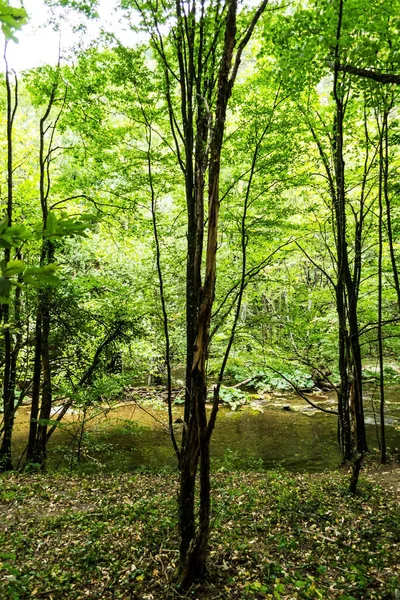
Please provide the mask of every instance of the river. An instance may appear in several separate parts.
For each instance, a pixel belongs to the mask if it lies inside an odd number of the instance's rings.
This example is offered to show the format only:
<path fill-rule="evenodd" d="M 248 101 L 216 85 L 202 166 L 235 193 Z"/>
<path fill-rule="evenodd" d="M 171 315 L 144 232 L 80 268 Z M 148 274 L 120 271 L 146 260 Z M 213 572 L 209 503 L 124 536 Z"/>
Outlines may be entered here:
<path fill-rule="evenodd" d="M 319 471 L 336 467 L 341 460 L 337 444 L 337 420 L 335 416 L 314 410 L 296 395 L 275 393 L 253 398 L 251 404 L 233 412 L 226 408 L 220 408 L 212 441 L 211 454 L 214 469 L 253 469 L 282 467 L 294 471 Z M 118 404 L 108 410 L 97 408 L 87 415 L 79 468 L 86 472 L 106 471 L 119 472 L 129 472 L 139 468 L 157 469 L 176 465 L 167 428 L 167 413 L 159 401 L 157 410 L 144 400 L 142 409 L 133 401 Z M 49 443 L 48 464 L 49 469 L 76 467 L 78 431 L 83 421 L 79 413 L 70 413 Z M 400 449 L 400 389 L 390 387 L 387 391 L 387 445 L 393 451 Z M 14 440 L 14 459 L 20 456 L 26 443 L 29 418 L 29 406 L 22 406 L 17 413 Z M 377 434 L 372 403 L 372 392 L 367 392 L 365 402 L 368 441 L 371 448 L 378 447 Z M 335 400 L 333 394 L 314 394 L 309 396 L 314 403 L 334 410 Z M 175 407 L 173 419 L 179 419 L 182 413 L 181 407 Z M 176 435 L 180 438 L 182 424 L 175 424 Z"/>

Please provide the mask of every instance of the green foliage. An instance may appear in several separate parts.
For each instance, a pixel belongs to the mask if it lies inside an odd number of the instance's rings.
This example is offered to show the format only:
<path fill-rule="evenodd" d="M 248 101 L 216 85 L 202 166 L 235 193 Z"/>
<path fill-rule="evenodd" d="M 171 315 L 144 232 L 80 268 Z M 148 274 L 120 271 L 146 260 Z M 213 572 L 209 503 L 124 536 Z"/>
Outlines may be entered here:
<path fill-rule="evenodd" d="M 396 493 L 362 480 L 359 496 L 350 498 L 346 492 L 346 477 L 342 474 L 292 475 L 280 470 L 268 473 L 219 473 L 214 476 L 212 505 L 213 523 L 210 545 L 213 561 L 212 578 L 193 587 L 192 595 L 201 600 L 256 598 L 374 598 L 395 597 L 395 590 L 399 588 L 399 550 L 396 540 L 400 532 L 400 524 Z M 0 484 L 15 495 L 12 500 L 0 499 L 1 507 L 7 517 L 7 530 L 0 533 L 3 575 L 0 581 L 0 594 L 5 598 L 39 596 L 51 588 L 53 597 L 75 599 L 90 595 L 94 588 L 107 589 L 116 600 L 134 594 L 139 597 L 150 595 L 161 600 L 171 597 L 170 581 L 174 571 L 178 549 L 176 531 L 176 505 L 177 481 L 173 473 L 147 474 L 88 476 L 13 475 L 1 478 Z M 160 550 L 165 558 L 160 569 Z"/>
<path fill-rule="evenodd" d="M 51 264 L 41 267 L 28 267 L 24 261 L 18 259 L 10 261 L 6 263 L 3 259 L 0 264 L 2 275 L 0 278 L 0 299 L 2 304 L 10 304 L 11 300 L 10 294 L 13 286 L 17 286 L 23 288 L 22 283 L 35 287 L 40 287 L 44 285 L 57 285 L 61 282 L 55 273 L 60 267 L 55 264 Z M 19 279 L 11 279 L 17 275 Z"/>
<path fill-rule="evenodd" d="M 61 8 L 69 9 L 69 8 L 73 10 L 83 14 L 87 17 L 92 18 L 99 17 L 96 9 L 99 3 L 99 0 L 45 0 L 45 2 L 49 7 L 56 8 L 63 7 Z"/>
<path fill-rule="evenodd" d="M 294 369 L 293 371 L 282 373 L 283 377 L 271 371 L 260 370 L 254 375 L 252 380 L 248 385 L 253 385 L 257 391 L 264 392 L 269 392 L 275 389 L 280 390 L 292 390 L 293 388 L 289 382 L 290 381 L 297 387 L 301 389 L 311 389 L 314 385 L 311 375 L 305 371 L 300 369 Z"/>
<path fill-rule="evenodd" d="M 47 216 L 46 225 L 43 231 L 43 236 L 48 239 L 53 240 L 65 237 L 74 237 L 78 235 L 83 237 L 87 237 L 86 231 L 95 224 L 98 218 L 97 215 L 91 214 L 83 214 L 78 217 L 80 218 L 71 218 L 67 213 L 63 212 L 58 215 L 50 211 Z"/>
<path fill-rule="evenodd" d="M 239 389 L 225 386 L 221 386 L 220 391 L 220 401 L 228 406 L 230 410 L 235 411 L 241 406 L 245 405 L 247 402 L 247 394 Z"/>
<path fill-rule="evenodd" d="M 30 474 L 39 473 L 42 469 L 42 465 L 38 463 L 32 462 L 27 462 L 25 466 L 24 467 L 24 472 L 28 474 Z"/>
<path fill-rule="evenodd" d="M 307 370 L 300 368 L 293 368 L 289 371 L 286 370 L 288 366 L 285 362 L 279 363 L 274 362 L 276 369 L 282 373 L 283 377 L 268 368 L 264 369 L 257 368 L 256 363 L 243 363 L 237 360 L 232 362 L 227 370 L 227 376 L 234 378 L 238 382 L 245 381 L 247 387 L 255 389 L 260 392 L 269 392 L 273 390 L 291 391 L 293 388 L 289 382 L 290 381 L 297 387 L 301 389 L 310 389 L 315 386 L 311 375 Z M 225 388 L 231 390 L 245 396 L 245 394 L 236 388 Z"/>
<path fill-rule="evenodd" d="M 256 472 L 265 472 L 265 468 L 262 459 L 245 455 L 243 452 L 226 448 L 221 458 L 212 458 L 212 468 L 217 472 L 234 472 L 238 471 L 249 472 L 249 471 Z"/>
<path fill-rule="evenodd" d="M 18 41 L 14 33 L 18 30 L 27 22 L 28 16 L 24 8 L 18 8 L 10 6 L 9 0 L 0 0 L 0 22 L 3 33 L 8 40 Z"/>
<path fill-rule="evenodd" d="M 0 224 L 0 247 L 9 249 L 19 247 L 23 243 L 27 242 L 33 238 L 33 234 L 26 225 L 22 223 L 14 225 L 10 227 L 8 225 L 8 219 L 4 219 Z"/>
<path fill-rule="evenodd" d="M 398 370 L 392 366 L 388 365 L 384 365 L 384 376 L 386 385 L 395 385 L 399 383 L 400 379 L 400 374 Z M 376 368 L 374 369 L 368 366 L 363 369 L 363 377 L 368 380 L 374 380 L 379 381 L 379 372 Z"/>

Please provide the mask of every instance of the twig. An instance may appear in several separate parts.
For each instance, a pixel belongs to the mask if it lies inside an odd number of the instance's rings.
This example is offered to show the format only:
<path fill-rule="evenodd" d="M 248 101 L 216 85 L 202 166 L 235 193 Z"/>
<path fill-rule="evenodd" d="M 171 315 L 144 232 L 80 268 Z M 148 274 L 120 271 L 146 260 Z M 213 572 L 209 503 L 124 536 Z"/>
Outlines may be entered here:
<path fill-rule="evenodd" d="M 314 408 L 326 413 L 335 415 L 337 416 L 339 412 L 328 409 L 326 409 L 315 404 L 308 398 L 303 393 L 293 382 L 280 372 L 272 367 L 266 364 L 266 368 L 267 368 L 275 373 L 281 377 L 292 386 L 296 393 L 310 405 Z"/>

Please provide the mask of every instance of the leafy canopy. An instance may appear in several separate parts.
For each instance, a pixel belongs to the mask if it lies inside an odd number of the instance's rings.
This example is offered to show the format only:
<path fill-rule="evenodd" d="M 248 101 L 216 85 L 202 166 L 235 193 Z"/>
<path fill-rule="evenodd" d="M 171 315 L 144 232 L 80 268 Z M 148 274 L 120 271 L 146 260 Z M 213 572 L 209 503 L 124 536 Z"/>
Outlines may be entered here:
<path fill-rule="evenodd" d="M 0 19 L 1 27 L 6 39 L 11 39 L 17 42 L 17 38 L 14 36 L 14 32 L 22 27 L 28 21 L 28 16 L 24 8 L 18 8 L 10 6 L 7 0 L 0 0 Z"/>

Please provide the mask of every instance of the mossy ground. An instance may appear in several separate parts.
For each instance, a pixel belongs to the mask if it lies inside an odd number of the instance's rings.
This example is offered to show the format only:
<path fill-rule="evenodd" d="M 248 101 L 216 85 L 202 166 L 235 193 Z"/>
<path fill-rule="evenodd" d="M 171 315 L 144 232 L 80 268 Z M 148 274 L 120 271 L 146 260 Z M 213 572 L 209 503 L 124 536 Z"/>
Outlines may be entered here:
<path fill-rule="evenodd" d="M 1 531 L 0 536 L 0 599 L 126 599 L 161 600 L 169 598 L 227 599 L 276 598 L 397 598 L 400 585 L 400 512 L 396 488 L 382 488 L 369 478 L 360 480 L 359 493 L 353 498 L 347 491 L 347 475 L 335 472 L 299 475 L 272 471 L 261 473 L 220 473 L 213 476 L 213 528 L 210 546 L 208 580 L 192 588 L 184 597 L 174 589 L 173 578 L 178 546 L 176 523 L 177 478 L 174 473 L 153 474 L 80 476 L 53 475 L 8 475 L 0 478 Z"/>

